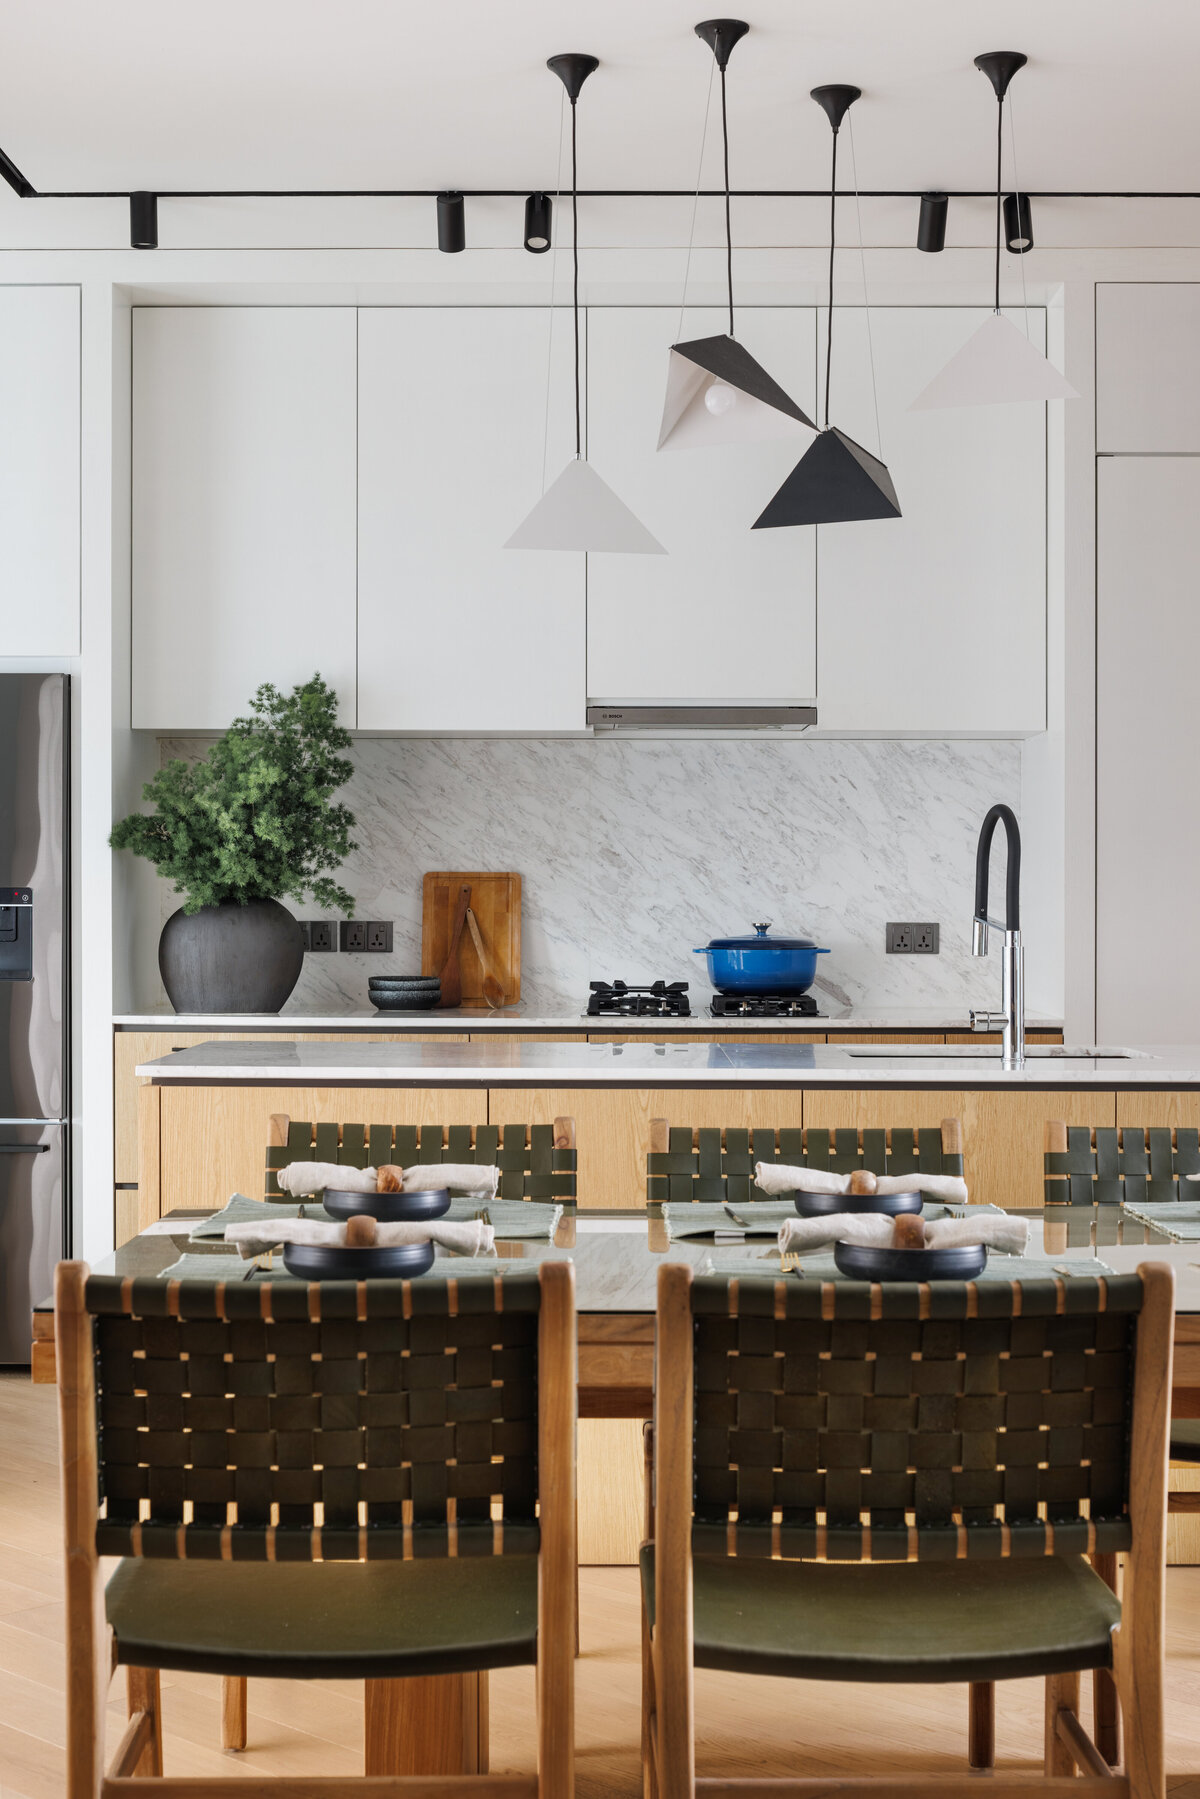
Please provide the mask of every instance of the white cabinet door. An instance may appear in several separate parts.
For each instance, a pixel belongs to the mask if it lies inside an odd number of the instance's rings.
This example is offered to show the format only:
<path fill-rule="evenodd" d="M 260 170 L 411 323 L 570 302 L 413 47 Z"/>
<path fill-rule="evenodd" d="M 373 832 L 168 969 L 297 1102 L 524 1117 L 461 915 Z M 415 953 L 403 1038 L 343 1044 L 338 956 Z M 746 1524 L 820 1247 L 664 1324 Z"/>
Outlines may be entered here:
<path fill-rule="evenodd" d="M 1097 449 L 1101 452 L 1194 452 L 1200 450 L 1200 383 L 1193 378 L 1197 343 L 1200 339 L 1200 285 L 1187 283 L 1100 283 L 1096 289 L 1096 387 Z"/>
<path fill-rule="evenodd" d="M 542 493 L 543 463 L 547 482 L 554 481 L 574 448 L 570 318 L 560 312 L 554 323 L 549 410 L 547 380 L 551 333 L 547 308 L 364 308 L 359 315 L 359 727 L 366 730 L 420 732 L 552 732 L 584 729 L 585 556 L 575 552 L 521 552 L 502 548 Z"/>
<path fill-rule="evenodd" d="M 1097 464 L 1097 879 L 1096 970 L 1098 1039 L 1108 1044 L 1194 1044 L 1200 1036 L 1200 937 L 1195 926 L 1200 888 L 1200 841 L 1195 830 L 1193 800 L 1200 767 L 1200 711 L 1194 690 L 1200 649 L 1200 458 L 1102 458 Z"/>
<path fill-rule="evenodd" d="M 135 308 L 133 318 L 133 726 L 163 731 L 221 730 L 244 711 L 258 684 L 269 680 L 285 690 L 319 672 L 339 694 L 341 723 L 353 727 L 355 664 L 356 313 L 353 308 Z"/>
<path fill-rule="evenodd" d="M 871 308 L 870 317 L 883 452 L 904 516 L 821 527 L 818 531 L 818 721 L 823 729 L 905 734 L 1032 734 L 1045 729 L 1046 533 L 1046 427 L 1044 406 L 1023 404 L 909 412 L 908 405 L 988 315 L 982 308 Z M 873 454 L 878 453 L 866 313 L 850 308 L 835 310 L 831 421 Z M 1039 348 L 1044 345 L 1044 311 L 1030 310 L 1030 329 Z M 821 310 L 817 338 L 823 347 L 826 312 Z"/>
<path fill-rule="evenodd" d="M 597 555 L 588 558 L 588 696 L 593 701 L 656 702 L 811 702 L 816 690 L 814 531 L 752 531 L 754 521 L 813 439 L 799 424 L 791 437 L 747 446 L 657 451 L 670 347 L 680 334 L 678 308 L 592 308 L 588 316 L 589 460 L 665 547 L 667 556 Z M 736 315 L 736 338 L 811 417 L 814 401 L 814 322 L 812 309 L 746 309 Z M 727 330 L 724 310 L 688 309 L 681 335 L 693 340 Z"/>
<path fill-rule="evenodd" d="M 72 656 L 80 650 L 80 289 L 70 286 L 0 287 L 0 657 Z"/>

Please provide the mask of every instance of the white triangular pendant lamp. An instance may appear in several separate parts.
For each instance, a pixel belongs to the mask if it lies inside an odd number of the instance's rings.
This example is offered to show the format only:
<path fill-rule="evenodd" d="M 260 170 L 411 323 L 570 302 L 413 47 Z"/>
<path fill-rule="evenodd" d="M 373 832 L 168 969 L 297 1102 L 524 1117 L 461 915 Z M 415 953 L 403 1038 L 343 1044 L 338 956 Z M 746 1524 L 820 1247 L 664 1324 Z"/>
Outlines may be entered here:
<path fill-rule="evenodd" d="M 734 445 L 796 437 L 802 428 L 816 430 L 812 421 L 734 336 L 729 146 L 726 98 L 726 69 L 733 47 L 751 29 L 744 20 L 715 18 L 695 25 L 695 34 L 710 46 L 720 73 L 729 333 L 675 344 L 669 353 L 668 380 L 657 448 L 670 450 Z"/>
<path fill-rule="evenodd" d="M 570 52 L 550 58 L 546 66 L 562 79 L 571 107 L 575 455 L 509 539 L 505 549 L 665 554 L 664 548 L 593 469 L 582 455 L 579 311 L 578 208 L 576 101 L 585 79 L 600 65 L 594 56 Z"/>
<path fill-rule="evenodd" d="M 994 311 L 909 406 L 910 410 L 1070 399 L 1080 397 L 1063 375 L 1000 310 L 1000 263 L 1002 236 L 1002 157 L 1004 101 L 1011 78 L 1028 61 L 1022 52 L 985 53 L 974 59 L 975 66 L 991 80 L 998 100 Z"/>

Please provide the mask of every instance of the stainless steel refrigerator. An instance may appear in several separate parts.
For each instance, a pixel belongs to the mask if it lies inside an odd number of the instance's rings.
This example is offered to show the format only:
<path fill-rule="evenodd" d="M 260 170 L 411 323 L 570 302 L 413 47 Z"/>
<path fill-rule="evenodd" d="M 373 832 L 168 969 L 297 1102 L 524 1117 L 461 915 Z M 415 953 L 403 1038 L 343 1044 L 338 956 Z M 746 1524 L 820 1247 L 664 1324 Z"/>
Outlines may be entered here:
<path fill-rule="evenodd" d="M 51 1293 L 54 1265 L 66 1253 L 69 1116 L 69 982 L 68 853 L 69 681 L 63 674 L 0 674 L 0 1364 L 30 1362 L 31 1306 Z"/>

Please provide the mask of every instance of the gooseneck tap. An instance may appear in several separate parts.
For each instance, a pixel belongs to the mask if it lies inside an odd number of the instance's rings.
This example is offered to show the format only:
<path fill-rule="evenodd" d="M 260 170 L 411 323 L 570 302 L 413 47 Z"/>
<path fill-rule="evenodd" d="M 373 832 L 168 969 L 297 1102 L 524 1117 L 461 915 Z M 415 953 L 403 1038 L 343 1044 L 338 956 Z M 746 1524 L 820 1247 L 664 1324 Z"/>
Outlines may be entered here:
<path fill-rule="evenodd" d="M 1023 952 L 1020 927 L 1020 875 L 1021 843 L 1017 818 L 1009 806 L 997 803 L 988 810 L 981 828 L 977 849 L 972 951 L 974 956 L 987 956 L 989 947 L 989 926 L 1003 930 L 1002 1013 L 971 1011 L 972 1031 L 1003 1030 L 1002 1060 L 1005 1068 L 1023 1068 L 1025 1061 L 1025 1034 L 1023 978 Z M 1006 896 L 1004 924 L 988 915 L 989 868 L 991 848 L 996 825 L 1003 822 L 1007 843 Z"/>

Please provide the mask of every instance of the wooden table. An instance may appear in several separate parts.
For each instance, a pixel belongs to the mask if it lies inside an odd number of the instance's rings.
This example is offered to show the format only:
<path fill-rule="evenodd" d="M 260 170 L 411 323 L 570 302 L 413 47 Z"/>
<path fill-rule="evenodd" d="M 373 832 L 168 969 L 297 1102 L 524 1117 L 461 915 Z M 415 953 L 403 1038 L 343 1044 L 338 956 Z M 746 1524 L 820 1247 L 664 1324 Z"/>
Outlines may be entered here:
<path fill-rule="evenodd" d="M 503 1241 L 496 1246 L 500 1256 L 532 1264 L 568 1253 L 575 1264 L 578 1314 L 578 1394 L 580 1419 L 646 1419 L 652 1417 L 654 1332 L 657 1271 L 666 1261 L 685 1261 L 699 1269 L 714 1251 L 712 1238 L 670 1240 L 658 1208 L 620 1212 L 568 1208 L 552 1243 L 534 1240 Z M 487 1675 L 483 1674 L 366 1683 L 366 1773 L 452 1774 L 487 1770 Z M 1175 1244 L 1129 1218 L 1119 1207 L 1064 1207 L 1029 1213 L 1032 1253 L 1098 1257 L 1122 1273 L 1146 1260 L 1167 1261 L 1176 1268 L 1177 1292 L 1172 1408 L 1175 1416 L 1200 1417 L 1200 1245 Z M 133 1276 L 156 1275 L 176 1260 L 199 1213 L 173 1213 L 97 1265 L 96 1272 Z M 44 1347 L 39 1378 L 53 1378 L 53 1319 L 48 1301 L 34 1315 L 35 1349 Z M 778 1256 L 769 1238 L 718 1246 L 722 1257 L 741 1254 L 778 1269 Z M 1200 1512 L 1200 1493 L 1188 1498 Z M 580 1488 L 581 1514 L 589 1496 Z"/>

